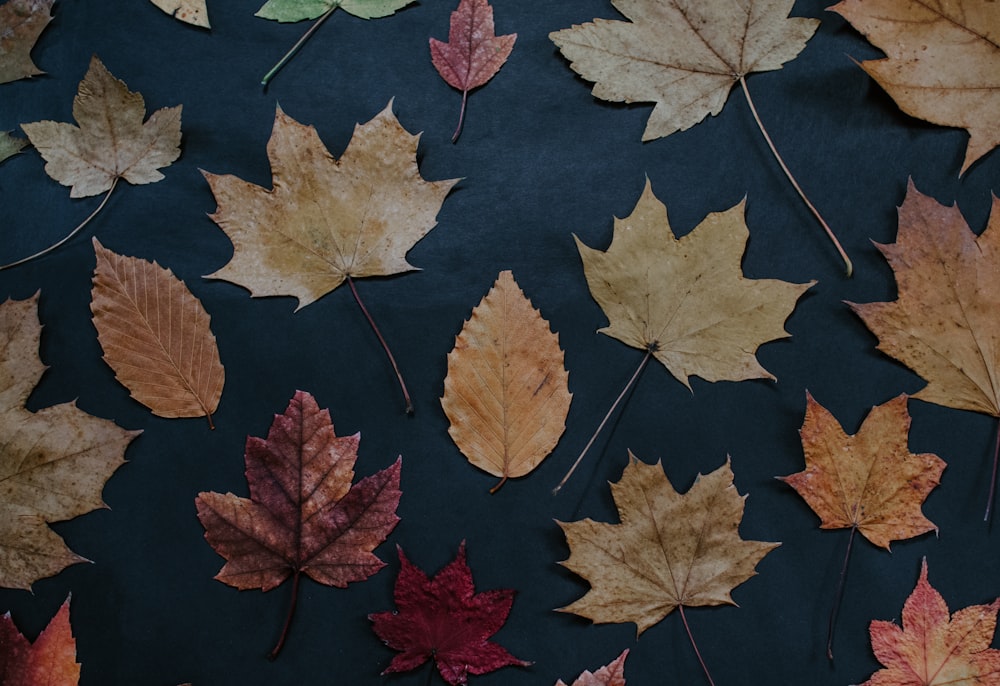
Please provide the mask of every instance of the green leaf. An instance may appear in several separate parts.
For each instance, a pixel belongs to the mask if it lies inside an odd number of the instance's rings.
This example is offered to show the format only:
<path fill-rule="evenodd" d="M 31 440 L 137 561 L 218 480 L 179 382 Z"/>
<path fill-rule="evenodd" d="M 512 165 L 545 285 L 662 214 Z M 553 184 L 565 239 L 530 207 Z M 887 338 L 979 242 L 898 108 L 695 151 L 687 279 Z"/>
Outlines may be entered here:
<path fill-rule="evenodd" d="M 27 144 L 27 140 L 10 135 L 10 132 L 0 132 L 0 162 L 20 152 Z"/>
<path fill-rule="evenodd" d="M 254 16 L 281 22 L 294 22 L 317 18 L 339 6 L 350 14 L 365 19 L 378 18 L 390 15 L 415 0 L 268 0 Z"/>

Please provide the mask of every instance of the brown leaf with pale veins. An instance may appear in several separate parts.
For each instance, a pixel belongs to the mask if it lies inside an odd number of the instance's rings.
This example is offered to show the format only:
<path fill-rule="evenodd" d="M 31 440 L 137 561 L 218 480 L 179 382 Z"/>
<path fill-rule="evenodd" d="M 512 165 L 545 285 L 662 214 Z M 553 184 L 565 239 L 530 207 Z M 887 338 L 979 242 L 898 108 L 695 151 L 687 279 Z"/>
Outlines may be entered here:
<path fill-rule="evenodd" d="M 990 219 L 985 230 L 977 238 L 955 206 L 945 206 L 918 191 L 911 181 L 899 213 L 899 227 L 896 243 L 878 246 L 895 273 L 898 295 L 896 301 L 861 304 L 848 303 L 879 339 L 878 348 L 909 367 L 927 381 L 927 385 L 912 397 L 952 408 L 975 411 L 996 417 L 1000 416 L 1000 385 L 994 382 L 1000 372 L 1000 270 L 1000 200 L 994 197 Z"/>
<path fill-rule="evenodd" d="M 787 336 L 783 326 L 801 294 L 815 283 L 795 284 L 773 279 L 746 279 L 741 272 L 741 262 L 749 233 L 745 222 L 742 202 L 728 211 L 709 214 L 693 231 L 679 239 L 672 234 L 665 207 L 653 194 L 649 182 L 630 217 L 615 220 L 613 240 L 606 252 L 591 248 L 576 239 L 590 291 L 611 323 L 599 331 L 655 356 L 680 381 L 690 389 L 689 376 L 696 375 L 708 381 L 775 378 L 759 364 L 754 354 L 760 344 Z"/>
<path fill-rule="evenodd" d="M 139 432 L 121 429 L 111 421 L 94 417 L 79 409 L 71 402 L 31 412 L 23 406 L 45 369 L 38 356 L 41 326 L 37 318 L 37 300 L 37 296 L 23 301 L 8 301 L 0 305 L 0 430 L 4 443 L 0 451 L 0 586 L 27 590 L 37 580 L 54 575 L 66 567 L 86 560 L 73 552 L 47 524 L 70 519 L 105 506 L 101 495 L 105 483 L 124 460 L 125 448 Z"/>
<path fill-rule="evenodd" d="M 804 471 L 781 478 L 798 492 L 820 518 L 822 529 L 854 528 L 874 544 L 887 549 L 892 541 L 908 539 L 938 528 L 922 514 L 921 506 L 932 489 L 937 486 L 946 464 L 937 455 L 929 453 L 914 454 L 907 449 L 910 422 L 905 394 L 873 408 L 856 435 L 847 435 L 834 417 L 807 393 L 807 410 L 800 433 L 806 462 Z"/>
<path fill-rule="evenodd" d="M 756 574 L 755 565 L 780 543 L 741 540 L 737 529 L 743 517 L 745 497 L 737 493 L 728 459 L 722 467 L 704 476 L 700 475 L 686 494 L 677 493 L 667 478 L 660 463 L 648 465 L 629 454 L 630 460 L 619 482 L 610 485 L 621 523 L 611 524 L 587 520 L 559 524 L 564 532 L 572 555 L 562 564 L 591 583 L 591 588 L 585 596 L 562 609 L 601 623 L 634 622 L 640 634 L 679 607 L 711 606 L 734 603 L 730 591 Z"/>
<path fill-rule="evenodd" d="M 45 121 L 22 124 L 22 129 L 46 161 L 45 169 L 48 175 L 63 185 L 71 186 L 71 198 L 92 196 L 111 189 L 120 178 L 132 184 L 146 184 L 156 182 L 165 177 L 158 169 L 169 165 L 180 156 L 181 124 L 181 106 L 159 109 L 144 122 L 145 104 L 141 94 L 129 91 L 124 83 L 113 76 L 97 58 L 93 57 L 73 103 L 73 115 L 79 126 L 61 122 Z"/>
<path fill-rule="evenodd" d="M 205 28 L 210 28 L 208 17 L 207 6 L 205 0 L 150 0 L 155 6 L 179 20 L 186 23 Z"/>
<path fill-rule="evenodd" d="M 219 205 L 212 217 L 235 245 L 232 261 L 206 278 L 223 279 L 249 289 L 254 297 L 285 295 L 297 297 L 301 309 L 352 278 L 397 274 L 416 269 L 404 259 L 410 248 L 436 225 L 436 215 L 445 197 L 458 179 L 428 182 L 421 177 L 415 155 L 419 136 L 409 134 L 392 114 L 391 103 L 372 120 L 355 128 L 351 141 L 339 161 L 326 150 L 314 127 L 301 125 L 278 108 L 267 150 L 273 176 L 273 189 L 269 190 L 230 175 L 222 176 L 204 172 Z"/>
<path fill-rule="evenodd" d="M 626 649 L 616 659 L 596 672 L 585 671 L 573 682 L 572 686 L 625 686 L 626 682 L 624 676 L 624 662 L 630 650 Z M 566 684 L 560 679 L 555 686 L 566 686 Z"/>
<path fill-rule="evenodd" d="M 600 99 L 617 102 L 655 102 L 642 138 L 650 141 L 693 126 L 709 115 L 719 114 L 733 86 L 751 72 L 775 70 L 798 55 L 820 23 L 815 19 L 787 17 L 794 0 L 700 0 L 696 3 L 682 0 L 612 0 L 612 4 L 631 21 L 600 19 L 549 34 L 578 75 L 594 83 L 593 94 Z"/>
<path fill-rule="evenodd" d="M 503 271 L 490 291 L 473 311 L 456 340 L 454 348 L 448 357 L 448 370 L 441 402 L 450 423 L 449 434 L 471 463 L 502 480 L 491 490 L 496 491 L 508 478 L 526 475 L 551 453 L 565 429 L 565 422 L 572 396 L 568 389 L 568 378 L 557 336 L 526 297 L 509 271 Z"/>
<path fill-rule="evenodd" d="M 839 13 L 886 55 L 883 59 L 863 61 L 861 65 L 907 114 L 936 124 L 967 129 L 970 138 L 962 166 L 962 174 L 978 159 L 1000 144 L 1000 3 L 990 0 L 844 0 L 828 9 Z"/>
<path fill-rule="evenodd" d="M 40 35 L 52 19 L 51 10 L 55 0 L 9 0 L 0 7 L 0 82 L 4 83 L 45 73 L 36 66 L 31 59 L 30 53 Z"/>
<path fill-rule="evenodd" d="M 115 372 L 116 377 L 129 391 L 133 398 L 161 417 L 207 417 L 210 425 L 221 396 L 224 383 L 224 372 L 215 338 L 210 329 L 210 318 L 201 303 L 170 270 L 141 259 L 119 255 L 103 247 L 95 237 L 94 243 L 97 262 L 94 275 L 91 308 L 105 360 Z"/>

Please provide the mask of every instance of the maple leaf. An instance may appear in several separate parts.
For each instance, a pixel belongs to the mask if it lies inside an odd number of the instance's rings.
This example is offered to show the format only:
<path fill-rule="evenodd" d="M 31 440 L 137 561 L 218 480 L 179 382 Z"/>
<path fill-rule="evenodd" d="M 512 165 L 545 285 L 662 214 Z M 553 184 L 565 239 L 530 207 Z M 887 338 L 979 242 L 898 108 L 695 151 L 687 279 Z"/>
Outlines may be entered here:
<path fill-rule="evenodd" d="M 625 686 L 626 682 L 624 676 L 624 662 L 630 650 L 626 649 L 616 659 L 596 672 L 585 671 L 573 682 L 572 686 Z M 566 686 L 566 684 L 560 679 L 555 686 Z"/>
<path fill-rule="evenodd" d="M 432 62 L 440 75 L 451 86 L 462 91 L 462 103 L 458 125 L 451 141 L 456 142 L 462 130 L 468 92 L 487 83 L 500 69 L 511 53 L 517 34 L 496 36 L 495 31 L 492 6 L 485 0 L 460 0 L 458 8 L 451 15 L 448 43 L 433 38 L 429 39 Z"/>
<path fill-rule="evenodd" d="M 10 135 L 10 131 L 6 132 L 0 132 L 0 162 L 20 152 L 27 144 L 26 140 Z"/>
<path fill-rule="evenodd" d="M 284 582 L 290 575 L 293 579 L 293 598 L 284 629 L 271 655 L 276 656 L 283 644 L 294 611 L 300 576 L 304 574 L 323 585 L 342 587 L 368 578 L 386 565 L 371 552 L 384 541 L 399 520 L 396 511 L 401 494 L 399 487 L 401 457 L 391 466 L 352 485 L 360 435 L 336 437 L 328 409 L 321 409 L 311 394 L 297 390 L 284 413 L 275 417 L 266 439 L 248 436 L 245 457 L 250 499 L 229 493 L 201 492 L 195 502 L 207 541 L 227 562 L 214 578 L 241 590 L 257 588 L 267 592 Z"/>
<path fill-rule="evenodd" d="M 104 248 L 95 237 L 94 242 L 97 261 L 94 275 L 91 308 L 105 360 L 134 398 L 159 416 L 169 418 L 206 416 L 212 428 L 212 414 L 218 406 L 224 383 L 224 372 L 215 338 L 210 329 L 210 318 L 201 303 L 174 274 L 156 263 L 117 254 Z"/>
<path fill-rule="evenodd" d="M 7 686 L 77 686 L 80 674 L 80 666 L 76 661 L 76 646 L 70 623 L 70 601 L 68 598 L 32 644 L 16 629 L 9 612 L 0 617 L 0 684 Z"/>
<path fill-rule="evenodd" d="M 568 389 L 568 378 L 557 336 L 519 288 L 510 271 L 503 271 L 490 291 L 473 311 L 456 340 L 454 348 L 448 357 L 448 373 L 445 379 L 442 406 L 449 420 L 449 433 L 462 452 L 475 466 L 503 479 L 490 491 L 495 492 L 508 478 L 526 475 L 551 453 L 565 429 L 565 422 L 572 396 Z"/>
<path fill-rule="evenodd" d="M 206 28 L 210 28 L 207 11 L 207 6 L 205 0 L 150 0 L 154 5 L 177 19 L 186 23 Z"/>
<path fill-rule="evenodd" d="M 374 632 L 393 650 L 399 651 L 382 674 L 414 670 L 432 658 L 444 680 L 453 686 L 467 683 L 468 676 L 488 673 L 506 666 L 527 666 L 532 663 L 515 658 L 503 647 L 489 639 L 505 624 L 513 603 L 514 590 L 496 589 L 476 593 L 471 572 L 466 560 L 464 540 L 455 559 L 431 578 L 410 562 L 398 546 L 400 569 L 394 588 L 396 610 L 369 614 Z"/>
<path fill-rule="evenodd" d="M 939 592 L 929 584 L 927 562 L 924 558 L 917 585 L 905 602 L 902 613 L 902 628 L 892 622 L 876 620 L 869 625 L 873 652 L 884 667 L 861 686 L 926 686 L 994 684 L 1000 680 L 1000 651 L 989 647 L 995 632 L 1000 599 L 986 605 L 973 605 L 949 615 L 947 604 Z"/>
<path fill-rule="evenodd" d="M 0 7 L 0 82 L 4 83 L 45 73 L 32 62 L 30 53 L 40 35 L 52 19 L 51 10 L 55 0 L 9 0 Z"/>
<path fill-rule="evenodd" d="M 91 416 L 69 402 L 30 413 L 23 405 L 45 369 L 37 353 L 41 330 L 37 315 L 37 295 L 24 301 L 7 301 L 0 306 L 0 431 L 4 437 L 0 457 L 0 586 L 28 590 L 36 580 L 56 574 L 66 567 L 86 560 L 71 551 L 47 523 L 67 520 L 105 506 L 101 496 L 104 484 L 124 461 L 125 448 L 140 432 L 121 429 L 110 421 Z"/>
<path fill-rule="evenodd" d="M 1000 10 L 994 0 L 957 0 L 953 2 L 923 2 L 916 0 L 844 0 L 828 9 L 840 14 L 888 57 L 864 61 L 860 65 L 893 99 L 906 114 L 937 124 L 967 129 L 970 137 L 961 173 L 1000 143 Z"/>
<path fill-rule="evenodd" d="M 855 436 L 848 436 L 834 417 L 807 392 L 807 409 L 800 433 L 806 462 L 805 471 L 779 478 L 794 488 L 820 518 L 822 529 L 854 528 L 875 545 L 888 549 L 891 541 L 908 539 L 938 528 L 921 513 L 921 504 L 936 485 L 946 465 L 937 455 L 929 453 L 914 454 L 907 449 L 910 418 L 906 408 L 907 396 L 903 395 L 873 408 Z"/>

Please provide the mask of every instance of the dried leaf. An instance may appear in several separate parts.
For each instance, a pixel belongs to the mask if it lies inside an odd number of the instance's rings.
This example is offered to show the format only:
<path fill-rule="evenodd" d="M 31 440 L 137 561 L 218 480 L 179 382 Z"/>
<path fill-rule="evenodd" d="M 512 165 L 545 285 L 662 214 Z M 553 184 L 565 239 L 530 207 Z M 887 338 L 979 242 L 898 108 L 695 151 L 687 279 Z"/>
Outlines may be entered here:
<path fill-rule="evenodd" d="M 416 0 L 268 0 L 254 16 L 281 22 L 294 22 L 316 18 L 340 8 L 352 15 L 365 19 L 379 18 L 391 15 Z"/>
<path fill-rule="evenodd" d="M 642 139 L 650 141 L 693 126 L 710 114 L 719 114 L 734 84 L 751 72 L 775 70 L 798 55 L 819 24 L 818 20 L 787 17 L 794 0 L 749 0 L 737 3 L 730 0 L 703 0 L 695 3 L 676 0 L 612 0 L 612 4 L 631 22 L 603 19 L 555 32 L 548 35 L 582 78 L 595 83 L 592 94 L 600 99 L 617 102 L 655 102 Z"/>
<path fill-rule="evenodd" d="M 649 465 L 639 461 L 630 453 L 630 461 L 619 482 L 610 485 L 621 523 L 609 524 L 586 519 L 578 522 L 560 523 L 572 555 L 562 564 L 591 583 L 587 595 L 562 609 L 601 623 L 635 622 L 640 634 L 680 606 L 710 606 L 733 603 L 730 592 L 756 573 L 755 566 L 768 552 L 781 544 L 742 540 L 737 531 L 743 515 L 745 497 L 737 494 L 729 461 L 713 472 L 698 477 L 686 495 L 676 492 L 659 464 Z"/>
<path fill-rule="evenodd" d="M 907 449 L 910 418 L 906 408 L 907 398 L 904 394 L 872 409 L 856 435 L 849 436 L 829 412 L 807 394 L 807 408 L 801 435 L 807 470 L 781 478 L 798 492 L 821 519 L 821 529 L 854 528 L 875 545 L 888 549 L 891 541 L 908 539 L 938 528 L 921 513 L 921 506 L 932 489 L 938 485 L 941 474 L 946 465 L 938 456 L 930 453 L 914 454 Z"/>
<path fill-rule="evenodd" d="M 893 622 L 874 620 L 870 626 L 871 643 L 875 655 L 885 668 L 878 671 L 861 686 L 945 686 L 969 686 L 995 683 L 1000 672 L 1000 650 L 989 648 L 995 632 L 1000 599 L 988 605 L 973 605 L 951 614 L 941 594 L 929 585 L 926 558 L 922 564 L 920 577 L 914 590 L 905 602 L 902 613 L 902 629 Z"/>
<path fill-rule="evenodd" d="M 451 15 L 448 43 L 430 37 L 430 49 L 433 64 L 446 83 L 463 92 L 462 106 L 459 122 L 452 140 L 457 140 L 462 128 L 468 92 L 487 83 L 500 69 L 511 53 L 517 34 L 496 37 L 493 16 L 493 7 L 485 0 L 461 0 L 457 9 Z"/>
<path fill-rule="evenodd" d="M 10 132 L 0 132 L 0 162 L 18 153 L 27 145 L 27 141 L 21 138 L 10 135 Z"/>
<path fill-rule="evenodd" d="M 210 425 L 221 396 L 224 383 L 224 372 L 215 338 L 210 329 L 210 318 L 201 303 L 174 274 L 156 263 L 117 254 L 104 248 L 95 237 L 96 268 L 94 273 L 91 308 L 106 362 L 112 367 L 119 382 L 127 388 L 133 398 L 162 418 L 207 417 Z"/>
<path fill-rule="evenodd" d="M 771 279 L 750 280 L 742 276 L 741 261 L 749 233 L 743 214 L 743 202 L 726 212 L 711 214 L 687 235 L 677 240 L 669 227 L 665 206 L 653 195 L 649 181 L 631 216 L 616 220 L 611 246 L 604 252 L 587 247 L 576 238 L 590 290 L 611 324 L 599 331 L 655 356 L 677 379 L 690 389 L 689 376 L 696 375 L 708 381 L 776 378 L 759 365 L 754 353 L 760 344 L 787 336 L 782 324 L 792 311 L 799 296 L 816 282 L 797 284 Z"/>
<path fill-rule="evenodd" d="M 249 289 L 254 297 L 286 295 L 298 298 L 300 309 L 341 285 L 347 279 L 401 273 L 415 269 L 405 259 L 406 252 L 436 225 L 436 213 L 456 180 L 425 182 L 418 171 L 416 156 L 418 136 L 408 134 L 391 111 L 391 102 L 374 120 L 356 127 L 351 141 L 339 162 L 329 154 L 312 126 L 303 126 L 278 109 L 268 149 L 273 175 L 273 190 L 268 190 L 234 177 L 204 173 L 218 202 L 218 210 L 211 216 L 234 243 L 234 255 L 227 265 L 207 277 L 226 280 Z"/>
<path fill-rule="evenodd" d="M 470 462 L 488 473 L 502 478 L 494 491 L 510 477 L 520 477 L 532 471 L 554 448 L 563 433 L 571 399 L 563 354 L 556 335 L 519 288 L 510 271 L 503 271 L 490 291 L 473 311 L 456 340 L 454 348 L 448 357 L 448 370 L 441 403 L 450 423 L 449 434 Z"/>
<path fill-rule="evenodd" d="M 81 666 L 76 662 L 76 645 L 70 625 L 70 602 L 68 598 L 34 642 L 30 643 L 15 627 L 9 612 L 0 617 L 0 683 L 4 686 L 78 686 Z"/>
<path fill-rule="evenodd" d="M 0 84 L 45 73 L 32 62 L 30 53 L 40 35 L 52 19 L 51 12 L 54 0 L 9 0 L 0 7 L 0 26 L 3 30 L 0 34 Z"/>
<path fill-rule="evenodd" d="M 1000 6 L 993 0 L 957 0 L 946 2 L 927 2 L 916 0 L 844 0 L 828 9 L 838 12 L 888 56 L 882 59 L 865 61 L 860 64 L 907 114 L 936 124 L 967 129 L 970 138 L 961 173 L 1000 143 Z"/>
<path fill-rule="evenodd" d="M 899 228 L 896 243 L 878 246 L 895 272 L 898 290 L 897 301 L 862 304 L 848 303 L 880 341 L 877 348 L 906 365 L 928 382 L 913 398 L 958 409 L 976 411 L 996 417 L 1000 416 L 1000 386 L 993 382 L 1000 370 L 1000 329 L 996 315 L 1000 304 L 1000 200 L 994 197 L 990 221 L 980 237 L 973 234 L 956 206 L 945 206 L 917 191 L 911 180 L 899 214 Z"/>
<path fill-rule="evenodd" d="M 272 590 L 292 575 L 296 589 L 301 573 L 327 586 L 345 587 L 349 583 L 366 579 L 386 565 L 371 552 L 383 542 L 399 520 L 396 511 L 401 494 L 399 487 L 401 458 L 391 466 L 352 485 L 360 435 L 336 437 L 328 409 L 320 409 L 312 395 L 298 390 L 283 414 L 275 416 L 266 440 L 249 436 L 246 445 L 246 472 L 251 498 L 243 498 L 230 493 L 201 492 L 196 499 L 197 511 L 209 544 L 227 561 L 215 579 L 241 590 L 251 589 Z M 282 636 L 273 654 L 281 648 Z"/>
<path fill-rule="evenodd" d="M 150 0 L 154 5 L 179 20 L 194 25 L 206 28 L 210 28 L 210 24 L 208 19 L 207 6 L 205 0 Z"/>
<path fill-rule="evenodd" d="M 124 460 L 125 448 L 139 432 L 121 429 L 110 421 L 91 416 L 69 402 L 31 413 L 23 406 L 45 369 L 38 356 L 41 327 L 37 318 L 37 300 L 37 296 L 23 301 L 7 301 L 0 306 L 0 431 L 4 438 L 0 456 L 0 586 L 27 590 L 37 580 L 57 574 L 66 567 L 86 560 L 72 552 L 47 523 L 67 520 L 105 506 L 101 494 L 105 483 Z"/>
<path fill-rule="evenodd" d="M 394 589 L 395 610 L 369 615 L 375 633 L 393 650 L 399 651 L 383 674 L 410 671 L 433 659 L 442 678 L 453 686 L 467 683 L 468 674 L 478 675 L 491 672 L 506 666 L 527 666 L 532 663 L 517 659 L 504 648 L 489 639 L 505 624 L 513 603 L 514 591 L 505 588 L 476 593 L 463 542 L 455 559 L 431 578 L 410 562 L 399 547 L 400 570 Z"/>
<path fill-rule="evenodd" d="M 620 656 L 606 666 L 602 667 L 596 672 L 585 671 L 573 682 L 572 686 L 625 686 L 626 682 L 624 676 L 624 662 L 630 650 L 625 649 Z M 555 686 L 566 686 L 566 684 L 560 679 Z"/>

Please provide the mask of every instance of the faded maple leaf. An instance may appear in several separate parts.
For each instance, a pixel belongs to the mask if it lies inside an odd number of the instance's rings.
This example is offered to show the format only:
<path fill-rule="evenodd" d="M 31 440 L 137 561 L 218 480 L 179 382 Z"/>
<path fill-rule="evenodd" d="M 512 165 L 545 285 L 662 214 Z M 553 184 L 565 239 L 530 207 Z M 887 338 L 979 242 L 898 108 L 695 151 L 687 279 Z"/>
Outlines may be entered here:
<path fill-rule="evenodd" d="M 917 585 L 905 602 L 902 613 L 902 628 L 890 621 L 874 620 L 870 626 L 871 645 L 876 657 L 883 667 L 861 686 L 972 686 L 976 684 L 994 684 L 1000 682 L 1000 650 L 990 648 L 996 627 L 1000 599 L 988 604 L 969 606 L 950 615 L 944 597 L 928 583 L 928 564 L 924 558 Z"/>
<path fill-rule="evenodd" d="M 70 623 L 70 601 L 68 598 L 32 644 L 16 629 L 9 612 L 0 617 L 0 683 L 4 686 L 78 686 L 81 665 L 76 662 L 76 645 Z"/>
<path fill-rule="evenodd" d="M 55 0 L 9 0 L 0 7 L 0 84 L 45 73 L 36 66 L 31 59 L 30 53 L 40 35 L 52 19 L 51 10 Z"/>
<path fill-rule="evenodd" d="M 0 454 L 0 586 L 28 590 L 35 581 L 56 574 L 66 567 L 87 560 L 72 552 L 48 524 L 69 519 L 106 506 L 101 495 L 105 483 L 124 460 L 124 452 L 131 440 L 141 432 L 121 429 L 111 421 L 94 417 L 79 409 L 71 402 L 31 412 L 23 406 L 45 369 L 37 354 L 42 326 L 37 319 L 37 295 L 24 301 L 7 301 L 0 305 L 0 431 L 4 438 Z"/>
<path fill-rule="evenodd" d="M 828 9 L 840 14 L 888 57 L 860 63 L 906 114 L 937 124 L 967 129 L 970 138 L 961 171 L 965 172 L 973 163 L 1000 143 L 1000 6 L 993 0 L 959 0 L 929 2 L 914 0 L 844 0 Z"/>
<path fill-rule="evenodd" d="M 496 491 L 508 478 L 526 475 L 551 453 L 562 435 L 572 396 L 568 389 L 568 378 L 557 336 L 526 297 L 509 271 L 502 271 L 490 291 L 473 311 L 456 340 L 454 349 L 448 356 L 448 373 L 445 379 L 442 406 L 449 420 L 449 434 L 471 463 L 502 480 L 490 492 Z"/>
<path fill-rule="evenodd" d="M 468 92 L 487 83 L 500 69 L 511 53 L 517 34 L 496 36 L 495 31 L 492 6 L 485 0 L 460 0 L 458 8 L 451 15 L 448 43 L 433 38 L 429 39 L 432 62 L 440 75 L 448 84 L 462 92 L 462 102 L 458 124 L 451 141 L 456 142 L 462 130 Z"/>
<path fill-rule="evenodd" d="M 303 574 L 324 585 L 340 587 L 368 578 L 386 565 L 371 552 L 383 542 L 399 520 L 396 511 L 401 494 L 399 487 L 401 461 L 352 485 L 360 435 L 336 437 L 328 409 L 321 409 L 311 394 L 297 390 L 284 413 L 275 417 L 266 439 L 248 436 L 245 457 L 250 499 L 229 493 L 201 492 L 195 502 L 207 541 L 227 562 L 214 578 L 241 590 L 257 588 L 267 592 L 293 577 L 293 595 L 287 620 L 271 656 L 276 656 L 282 647 L 294 612 L 300 578 Z"/>
<path fill-rule="evenodd" d="M 161 417 L 207 417 L 210 426 L 223 389 L 225 375 L 215 338 L 210 328 L 210 318 L 201 303 L 173 273 L 156 263 L 117 254 L 105 248 L 94 238 L 96 265 L 93 280 L 91 310 L 105 360 L 133 398 Z"/>
<path fill-rule="evenodd" d="M 208 17 L 207 6 L 205 0 L 150 0 L 154 5 L 168 14 L 183 22 L 206 28 L 210 28 Z"/>
<path fill-rule="evenodd" d="M 6 132 L 0 132 L 0 162 L 18 153 L 27 145 L 27 141 L 21 138 L 10 135 L 10 131 Z"/>
<path fill-rule="evenodd" d="M 346 282 L 374 328 L 374 323 L 361 301 L 352 279 L 378 275 L 392 275 L 416 269 L 404 259 L 409 249 L 436 225 L 436 215 L 445 197 L 458 179 L 428 182 L 421 177 L 416 158 L 418 135 L 411 135 L 399 124 L 390 104 L 367 124 L 356 126 L 350 143 L 338 161 L 325 149 L 314 127 L 301 125 L 278 108 L 267 151 L 274 179 L 271 191 L 233 176 L 203 172 L 219 205 L 212 218 L 234 243 L 234 253 L 229 263 L 206 278 L 224 279 L 248 289 L 253 297 L 286 295 L 298 298 L 298 310 Z M 409 410 L 413 410 L 400 375 L 400 382 Z M 398 369 L 382 339 L 394 368 Z"/>
<path fill-rule="evenodd" d="M 399 547 L 400 570 L 394 586 L 395 610 L 368 615 L 374 631 L 385 644 L 399 652 L 382 674 L 410 671 L 430 660 L 434 661 L 442 678 L 453 686 L 467 683 L 468 675 L 480 675 L 508 666 L 527 666 L 532 663 L 515 658 L 503 647 L 489 639 L 505 624 L 513 603 L 514 590 L 496 589 L 476 593 L 463 542 L 455 559 L 431 578 L 409 561 Z"/>
<path fill-rule="evenodd" d="M 625 686 L 626 682 L 624 676 L 624 662 L 630 650 L 626 649 L 615 660 L 593 673 L 589 671 L 585 671 L 573 682 L 572 686 Z M 561 679 L 556 684 L 556 686 L 567 686 Z"/>

